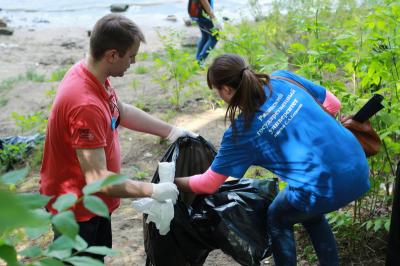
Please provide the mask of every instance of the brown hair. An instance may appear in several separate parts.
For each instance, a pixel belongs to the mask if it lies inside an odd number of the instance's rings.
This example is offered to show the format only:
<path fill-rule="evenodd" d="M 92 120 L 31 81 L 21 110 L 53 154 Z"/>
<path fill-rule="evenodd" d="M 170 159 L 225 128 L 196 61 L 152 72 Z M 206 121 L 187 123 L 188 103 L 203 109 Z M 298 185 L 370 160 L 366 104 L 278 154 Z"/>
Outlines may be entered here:
<path fill-rule="evenodd" d="M 234 135 L 236 130 L 235 125 L 235 120 L 236 114 L 240 111 L 243 115 L 245 129 L 250 126 L 254 114 L 267 99 L 263 86 L 268 85 L 270 89 L 269 83 L 270 77 L 266 74 L 261 74 L 253 72 L 241 56 L 234 54 L 224 54 L 215 58 L 208 70 L 207 75 L 207 82 L 210 89 L 215 88 L 220 90 L 224 84 L 234 89 L 235 93 L 230 102 L 226 111 L 225 120 L 226 120 L 228 116 L 233 129 Z"/>
<path fill-rule="evenodd" d="M 116 49 L 120 57 L 123 57 L 129 48 L 134 44 L 138 42 L 146 42 L 143 34 L 139 27 L 131 20 L 123 16 L 115 14 L 110 14 L 103 17 L 97 21 L 92 31 L 90 39 L 90 52 L 92 57 L 96 60 L 100 60 L 106 51 L 112 49 Z"/>

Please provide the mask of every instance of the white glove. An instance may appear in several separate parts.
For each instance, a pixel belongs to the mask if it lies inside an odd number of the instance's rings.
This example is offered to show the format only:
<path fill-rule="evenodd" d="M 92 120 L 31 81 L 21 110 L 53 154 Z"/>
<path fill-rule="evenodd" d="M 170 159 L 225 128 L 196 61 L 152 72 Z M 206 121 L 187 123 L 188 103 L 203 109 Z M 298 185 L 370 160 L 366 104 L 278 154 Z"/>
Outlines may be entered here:
<path fill-rule="evenodd" d="M 152 184 L 153 188 L 153 192 L 151 196 L 151 198 L 161 202 L 165 201 L 169 199 L 171 200 L 173 204 L 175 204 L 178 196 L 179 192 L 175 184 L 170 182 L 168 182 L 164 183 Z"/>
<path fill-rule="evenodd" d="M 191 136 L 189 137 L 197 138 L 198 136 L 199 135 L 183 128 L 176 127 L 174 126 L 171 131 L 167 137 L 167 138 L 170 142 L 174 142 L 180 137 Z"/>

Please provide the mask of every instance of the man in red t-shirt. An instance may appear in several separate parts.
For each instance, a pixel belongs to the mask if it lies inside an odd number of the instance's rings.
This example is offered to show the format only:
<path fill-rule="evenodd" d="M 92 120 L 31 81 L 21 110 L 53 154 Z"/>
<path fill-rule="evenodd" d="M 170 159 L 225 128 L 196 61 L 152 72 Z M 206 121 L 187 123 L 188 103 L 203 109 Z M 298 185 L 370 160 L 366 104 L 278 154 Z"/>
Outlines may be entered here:
<path fill-rule="evenodd" d="M 68 193 L 74 193 L 78 198 L 82 196 L 82 188 L 87 184 L 105 178 L 110 175 L 120 172 L 121 164 L 120 148 L 118 137 L 118 126 L 167 138 L 171 141 L 175 141 L 178 137 L 187 135 L 196 136 L 193 133 L 166 123 L 133 106 L 120 101 L 109 81 L 109 77 L 122 77 L 131 64 L 135 63 L 135 57 L 138 52 L 140 43 L 145 41 L 143 34 L 134 22 L 120 15 L 111 14 L 103 17 L 95 25 L 90 38 L 90 52 L 87 58 L 74 65 L 66 74 L 59 87 L 48 121 L 42 165 L 41 170 L 40 193 L 53 197 L 46 207 L 54 215 L 57 211 L 51 207 L 58 196 Z M 154 184 L 132 180 L 128 180 L 121 184 L 109 186 L 96 195 L 101 198 L 108 207 L 111 214 L 119 205 L 121 198 L 149 197 L 162 201 L 168 199 L 176 200 L 178 191 L 174 183 L 166 183 Z M 111 247 L 111 224 L 109 219 L 98 216 L 87 210 L 80 201 L 72 209 L 80 226 L 79 235 L 91 246 L 106 246 Z M 97 259 L 104 260 L 101 255 Z"/>

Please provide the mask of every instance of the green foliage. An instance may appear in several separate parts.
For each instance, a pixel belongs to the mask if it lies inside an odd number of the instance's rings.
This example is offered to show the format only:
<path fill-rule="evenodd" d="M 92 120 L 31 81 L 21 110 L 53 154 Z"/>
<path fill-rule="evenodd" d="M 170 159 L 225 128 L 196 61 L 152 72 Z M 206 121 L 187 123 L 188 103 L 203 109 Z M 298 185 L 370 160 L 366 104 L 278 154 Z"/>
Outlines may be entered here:
<path fill-rule="evenodd" d="M 143 52 L 139 53 L 136 57 L 136 61 L 146 61 L 149 57 L 150 56 L 149 53 L 146 52 Z"/>
<path fill-rule="evenodd" d="M 174 105 L 176 109 L 181 109 L 182 93 L 186 87 L 192 88 L 194 84 L 193 79 L 199 69 L 199 66 L 193 56 L 182 49 L 177 45 L 181 36 L 179 32 L 171 30 L 168 34 L 164 35 L 159 33 L 160 38 L 163 43 L 165 54 L 158 56 L 153 55 L 153 59 L 155 62 L 155 66 L 163 73 L 157 72 L 157 76 L 154 77 L 156 82 L 165 90 L 170 90 L 172 93 L 169 98 L 170 103 Z"/>
<path fill-rule="evenodd" d="M 15 85 L 16 84 L 24 79 L 24 77 L 20 76 L 16 76 L 18 77 L 12 77 L 2 81 L 0 84 L 0 93 L 3 94 L 7 92 L 12 89 Z"/>
<path fill-rule="evenodd" d="M 84 195 L 89 195 L 98 192 L 105 187 L 110 185 L 114 185 L 123 183 L 127 178 L 127 177 L 123 175 L 113 174 L 115 175 L 111 175 L 107 178 L 103 180 L 101 180 L 95 181 L 85 186 L 82 191 L 83 191 Z"/>
<path fill-rule="evenodd" d="M 134 72 L 137 74 L 141 74 L 139 75 L 145 74 L 149 72 L 149 70 L 146 66 L 142 65 L 139 65 L 135 67 Z"/>
<path fill-rule="evenodd" d="M 249 5 L 250 9 L 250 11 L 255 20 L 258 21 L 264 18 L 263 12 L 262 11 L 261 6 L 258 0 L 248 0 Z"/>
<path fill-rule="evenodd" d="M 134 102 L 133 103 L 134 106 L 146 112 L 149 112 L 150 110 L 147 103 L 140 99 L 139 99 Z"/>
<path fill-rule="evenodd" d="M 71 67 L 65 67 L 61 68 L 55 71 L 51 74 L 51 76 L 49 80 L 51 82 L 55 82 L 60 81 L 62 80 L 69 69 Z"/>
<path fill-rule="evenodd" d="M 27 155 L 26 151 L 27 145 L 24 143 L 20 143 L 16 144 L 4 144 L 2 148 L 1 150 L 0 148 L 0 173 L 3 173 L 8 170 L 12 168 L 13 165 L 20 163 L 26 159 Z"/>
<path fill-rule="evenodd" d="M 139 80 L 135 79 L 133 81 L 132 79 L 131 86 L 134 90 L 137 90 L 140 86 L 141 84 Z"/>
<path fill-rule="evenodd" d="M 224 30 L 219 35 L 220 41 L 217 47 L 211 52 L 212 56 L 224 53 L 236 53 L 245 57 L 254 70 L 269 73 L 275 70 L 287 68 L 325 87 L 338 96 L 342 104 L 342 114 L 354 114 L 375 92 L 384 95 L 385 109 L 370 120 L 384 142 L 379 154 L 369 159 L 371 188 L 368 194 L 342 210 L 327 215 L 340 245 L 350 247 L 346 254 L 351 257 L 355 247 L 365 247 L 374 234 L 388 234 L 392 190 L 395 173 L 395 164 L 399 160 L 400 148 L 399 139 L 400 117 L 400 71 L 399 67 L 400 49 L 400 2 L 392 0 L 362 1 L 348 1 L 340 0 L 335 2 L 324 0 L 314 1 L 278 0 L 273 2 L 270 11 L 258 22 L 244 21 L 238 25 L 225 24 Z M 256 13 L 258 1 L 249 1 Z"/>
<path fill-rule="evenodd" d="M 230 25 L 229 23 L 225 23 L 224 30 L 219 33 L 218 37 L 221 41 L 222 45 L 210 52 L 210 57 L 225 53 L 234 53 L 243 56 L 255 71 L 271 71 L 278 68 L 286 68 L 287 66 L 286 57 L 284 52 L 273 48 L 267 36 L 268 36 L 270 29 L 264 23 L 259 23 L 244 21 L 238 25 Z"/>
<path fill-rule="evenodd" d="M 103 180 L 88 185 L 84 187 L 85 194 L 79 200 L 74 194 L 66 194 L 59 197 L 51 206 L 59 212 L 53 216 L 42 209 L 49 202 L 50 198 L 46 196 L 35 193 L 16 193 L 14 188 L 25 178 L 28 173 L 28 169 L 24 168 L 19 170 L 13 171 L 0 176 L 0 221 L 0 258 L 9 265 L 64 265 L 64 262 L 68 262 L 74 265 L 103 265 L 102 263 L 89 257 L 79 255 L 84 252 L 96 254 L 114 256 L 116 252 L 106 247 L 100 247 L 96 246 L 88 247 L 87 243 L 78 235 L 79 227 L 71 210 L 68 210 L 77 203 L 82 201 L 87 209 L 97 214 L 105 217 L 109 217 L 108 208 L 98 197 L 91 195 L 109 185 L 119 184 L 128 178 L 120 175 L 113 175 Z M 51 224 L 60 235 L 57 239 L 45 248 L 32 244 L 19 251 L 19 244 L 26 236 L 31 239 L 36 239 L 48 233 Z M 22 256 L 22 261 L 17 255 Z"/>
<path fill-rule="evenodd" d="M 133 168 L 135 179 L 139 180 L 143 180 L 148 177 L 151 176 L 147 172 L 142 170 L 138 167 L 137 166 L 133 166 Z"/>
<path fill-rule="evenodd" d="M 170 121 L 175 117 L 176 117 L 177 113 L 177 111 L 172 109 L 167 109 L 162 115 L 162 119 L 165 121 L 169 122 Z"/>
<path fill-rule="evenodd" d="M 10 172 L 6 173 L 0 177 L 0 183 L 3 184 L 10 185 L 15 184 L 19 182 L 23 179 L 25 178 L 25 177 L 28 173 L 28 169 L 24 168 L 23 169 L 12 171 L 14 172 Z"/>
<path fill-rule="evenodd" d="M 31 69 L 29 69 L 26 73 L 25 78 L 26 76 L 26 80 L 37 82 L 43 82 L 45 80 L 45 76 L 37 73 L 35 70 Z"/>
<path fill-rule="evenodd" d="M 244 176 L 244 177 L 249 178 L 259 179 L 268 178 L 273 178 L 275 177 L 272 172 L 269 171 L 261 167 L 257 166 L 251 166 L 246 172 Z"/>
<path fill-rule="evenodd" d="M 109 218 L 109 211 L 107 206 L 99 197 L 95 196 L 85 196 L 83 201 L 85 208 L 86 208 L 92 212 L 100 216 Z"/>
<path fill-rule="evenodd" d="M 15 121 L 17 125 L 18 126 L 19 126 L 22 132 L 37 132 L 44 133 L 47 123 L 47 119 L 43 111 L 39 111 L 25 115 L 21 115 L 16 112 L 12 112 L 11 116 Z"/>
<path fill-rule="evenodd" d="M 69 193 L 67 193 L 57 198 L 57 200 L 53 203 L 52 207 L 59 212 L 65 211 L 66 210 L 73 206 L 77 202 L 77 198 L 75 194 Z"/>
<path fill-rule="evenodd" d="M 1 98 L 0 101 L 0 107 L 2 107 L 6 105 L 7 105 L 8 101 L 9 100 L 5 98 Z"/>

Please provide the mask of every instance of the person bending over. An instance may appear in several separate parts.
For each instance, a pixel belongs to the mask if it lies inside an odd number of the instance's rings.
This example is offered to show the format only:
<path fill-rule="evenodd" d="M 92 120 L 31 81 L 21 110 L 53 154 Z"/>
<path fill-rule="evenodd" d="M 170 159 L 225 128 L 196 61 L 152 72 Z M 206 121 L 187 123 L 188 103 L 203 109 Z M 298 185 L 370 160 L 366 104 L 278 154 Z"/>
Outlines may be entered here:
<path fill-rule="evenodd" d="M 219 151 L 209 169 L 203 174 L 175 179 L 178 189 L 201 194 L 210 194 L 216 191 L 229 175 L 240 179 L 251 165 L 257 165 L 269 170 L 287 183 L 286 188 L 280 191 L 269 207 L 267 218 L 268 229 L 272 242 L 273 257 L 276 265 L 296 265 L 296 251 L 293 226 L 298 223 L 302 224 L 309 235 L 321 265 L 340 265 L 334 236 L 324 214 L 339 209 L 364 194 L 370 188 L 368 163 L 361 145 L 352 133 L 335 120 L 334 116 L 340 108 L 340 103 L 337 98 L 323 87 L 289 71 L 283 70 L 274 71 L 271 75 L 255 73 L 240 56 L 233 54 L 225 54 L 216 58 L 208 69 L 207 80 L 209 88 L 215 90 L 228 105 L 226 116 L 232 124 L 224 133 Z M 306 91 L 290 81 L 297 82 L 306 88 Z M 331 113 L 326 113 L 320 105 Z"/>

